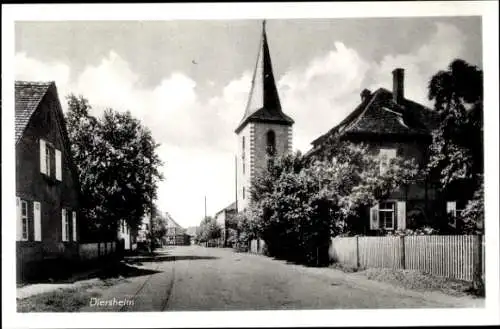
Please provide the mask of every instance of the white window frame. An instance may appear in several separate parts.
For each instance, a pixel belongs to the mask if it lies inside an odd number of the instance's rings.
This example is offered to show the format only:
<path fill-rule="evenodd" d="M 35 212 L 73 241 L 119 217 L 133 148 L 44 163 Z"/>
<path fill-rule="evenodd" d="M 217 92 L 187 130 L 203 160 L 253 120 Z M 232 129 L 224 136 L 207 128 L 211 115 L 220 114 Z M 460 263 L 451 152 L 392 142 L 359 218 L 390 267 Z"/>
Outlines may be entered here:
<path fill-rule="evenodd" d="M 69 214 L 71 214 L 71 212 L 69 209 L 63 208 L 61 210 L 62 223 L 61 221 L 62 231 L 61 238 L 63 242 L 67 242 L 70 241 L 69 221 Z"/>
<path fill-rule="evenodd" d="M 397 157 L 397 148 L 380 148 L 379 153 L 380 162 L 379 167 L 380 174 L 384 174 L 388 169 L 391 160 Z"/>
<path fill-rule="evenodd" d="M 28 201 L 26 200 L 21 200 L 20 218 L 21 222 L 21 241 L 28 241 L 29 239 L 29 214 Z M 27 210 L 25 214 L 23 214 L 23 209 Z"/>
<path fill-rule="evenodd" d="M 463 208 L 461 209 L 458 208 L 459 201 L 454 200 L 452 201 L 447 201 L 447 214 L 451 214 L 452 219 L 454 220 L 452 222 L 448 222 L 449 226 L 456 227 L 457 221 L 457 219 L 465 209 L 466 202 L 463 203 Z"/>
<path fill-rule="evenodd" d="M 76 211 L 72 211 L 72 233 L 73 241 L 77 242 L 77 218 Z"/>
<path fill-rule="evenodd" d="M 396 206 L 396 203 L 392 201 L 384 201 L 386 202 L 381 202 L 378 209 L 379 215 L 380 227 L 385 230 L 395 230 L 396 209 L 395 204 Z M 387 227 L 386 224 L 385 218 L 386 217 L 381 214 L 390 213 L 388 212 L 392 213 L 392 227 Z M 385 205 L 391 205 L 391 208 L 386 208 L 382 207 Z"/>
<path fill-rule="evenodd" d="M 55 178 L 60 181 L 62 181 L 62 152 L 59 150 L 54 148 L 54 154 L 55 172 Z"/>

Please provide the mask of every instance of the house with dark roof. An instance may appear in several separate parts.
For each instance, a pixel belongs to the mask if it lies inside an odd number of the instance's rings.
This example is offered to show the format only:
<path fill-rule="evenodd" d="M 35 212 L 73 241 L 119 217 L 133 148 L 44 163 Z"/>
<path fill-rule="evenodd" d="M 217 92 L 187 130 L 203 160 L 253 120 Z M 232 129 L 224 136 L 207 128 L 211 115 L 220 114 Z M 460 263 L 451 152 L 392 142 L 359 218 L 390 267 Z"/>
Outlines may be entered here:
<path fill-rule="evenodd" d="M 55 82 L 37 82 L 15 81 L 15 137 L 17 232 L 17 254 L 18 276 L 25 277 L 36 272 L 44 261 L 61 257 L 70 260 L 78 257 L 78 243 L 80 233 L 79 198 L 79 186 L 77 172 L 70 153 L 70 143 Z"/>
<path fill-rule="evenodd" d="M 216 213 L 215 215 L 215 219 L 217 223 L 221 228 L 221 236 L 220 240 L 219 245 L 223 247 L 227 247 L 228 243 L 227 239 L 228 239 L 231 228 L 228 227 L 228 221 L 236 216 L 237 211 L 236 206 L 236 202 L 234 202 L 229 205 Z"/>
<path fill-rule="evenodd" d="M 393 91 L 381 88 L 373 92 L 366 89 L 361 92 L 361 102 L 346 118 L 323 135 L 313 141 L 311 150 L 305 155 L 312 159 L 323 158 L 329 154 L 330 143 L 332 139 L 357 143 L 362 143 L 369 146 L 369 152 L 380 155 L 380 170 L 384 170 L 392 157 L 414 158 L 422 166 L 428 161 L 428 148 L 432 140 L 432 131 L 437 125 L 438 115 L 432 110 L 420 104 L 406 98 L 404 94 L 404 69 L 398 68 L 393 71 Z M 437 187 L 429 181 L 423 179 L 408 186 L 403 186 L 391 194 L 389 198 L 380 202 L 366 212 L 366 220 L 356 229 L 363 233 L 368 234 L 383 230 L 402 230 L 431 223 L 438 218 L 444 216 L 439 212 L 446 207 L 440 204 L 437 197 Z"/>
<path fill-rule="evenodd" d="M 166 232 L 165 237 L 167 245 L 186 245 L 190 244 L 190 237 L 186 234 L 186 230 L 182 226 L 176 222 L 168 212 L 165 213 L 166 219 Z"/>

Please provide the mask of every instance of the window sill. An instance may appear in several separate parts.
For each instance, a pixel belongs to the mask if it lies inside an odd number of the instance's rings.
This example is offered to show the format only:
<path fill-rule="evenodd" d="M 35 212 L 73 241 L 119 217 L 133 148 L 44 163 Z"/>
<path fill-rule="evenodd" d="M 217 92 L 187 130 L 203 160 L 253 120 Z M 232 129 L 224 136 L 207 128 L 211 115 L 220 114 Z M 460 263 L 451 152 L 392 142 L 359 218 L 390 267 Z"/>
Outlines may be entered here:
<path fill-rule="evenodd" d="M 55 177 L 46 175 L 47 174 L 42 174 L 42 175 L 47 183 L 50 185 L 56 185 L 62 181 L 57 180 Z"/>

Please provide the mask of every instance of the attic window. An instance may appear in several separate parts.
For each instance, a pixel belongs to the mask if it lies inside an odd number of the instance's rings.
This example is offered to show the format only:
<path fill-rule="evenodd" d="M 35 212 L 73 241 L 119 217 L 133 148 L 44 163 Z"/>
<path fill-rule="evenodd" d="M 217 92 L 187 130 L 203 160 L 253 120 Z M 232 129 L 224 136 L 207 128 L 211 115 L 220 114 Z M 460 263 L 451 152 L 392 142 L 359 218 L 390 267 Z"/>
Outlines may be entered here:
<path fill-rule="evenodd" d="M 397 154 L 397 149 L 395 148 L 381 148 L 380 151 L 379 155 L 380 159 L 380 174 L 384 174 L 389 168 L 390 163 L 392 159 L 396 158 Z"/>

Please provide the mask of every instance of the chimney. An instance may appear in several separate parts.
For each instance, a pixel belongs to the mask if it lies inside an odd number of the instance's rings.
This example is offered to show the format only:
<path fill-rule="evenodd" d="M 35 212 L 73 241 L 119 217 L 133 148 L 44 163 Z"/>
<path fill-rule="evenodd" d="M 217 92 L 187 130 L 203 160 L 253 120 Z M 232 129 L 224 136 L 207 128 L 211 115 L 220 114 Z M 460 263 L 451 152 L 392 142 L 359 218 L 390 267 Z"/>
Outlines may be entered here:
<path fill-rule="evenodd" d="M 400 68 L 396 68 L 396 69 L 392 71 L 393 77 L 393 99 L 395 103 L 400 104 L 401 104 L 404 98 L 404 69 Z"/>
<path fill-rule="evenodd" d="M 364 89 L 360 94 L 361 100 L 364 101 L 371 96 L 371 91 L 367 89 Z"/>

